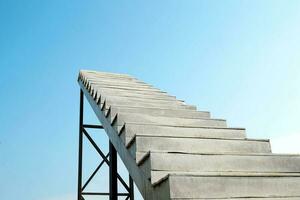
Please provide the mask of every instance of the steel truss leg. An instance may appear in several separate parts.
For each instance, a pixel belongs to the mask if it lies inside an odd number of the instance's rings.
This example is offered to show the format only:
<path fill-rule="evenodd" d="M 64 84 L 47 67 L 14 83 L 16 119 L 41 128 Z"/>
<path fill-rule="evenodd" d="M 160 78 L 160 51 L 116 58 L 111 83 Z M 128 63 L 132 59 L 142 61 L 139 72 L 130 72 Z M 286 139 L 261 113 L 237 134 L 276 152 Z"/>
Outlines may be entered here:
<path fill-rule="evenodd" d="M 118 198 L 118 194 L 117 171 L 117 154 L 116 150 L 111 142 L 109 144 L 109 158 L 110 162 L 109 175 L 109 179 L 110 183 L 109 187 L 110 193 L 110 200 L 117 200 Z"/>
<path fill-rule="evenodd" d="M 83 134 L 83 113 L 84 99 L 83 92 L 84 91 L 80 90 L 80 104 L 79 121 L 79 143 L 78 160 L 78 187 L 77 196 L 77 200 L 82 200 L 82 165 L 82 152 Z"/>
<path fill-rule="evenodd" d="M 80 95 L 79 130 L 79 138 L 78 161 L 78 183 L 77 200 L 84 200 L 83 195 L 109 195 L 110 200 L 117 200 L 119 196 L 126 196 L 126 199 L 134 200 L 134 184 L 132 179 L 129 175 L 129 185 L 124 181 L 117 171 L 117 152 L 112 143 L 109 141 L 109 153 L 106 155 L 102 152 L 90 135 L 88 133 L 85 128 L 90 128 L 103 129 L 102 125 L 89 125 L 83 123 L 84 103 L 84 94 L 82 90 L 80 90 Z M 83 139 L 84 135 L 89 140 L 99 154 L 103 160 L 98 166 L 86 182 L 82 188 L 82 167 L 83 145 Z M 109 167 L 109 193 L 95 192 L 84 192 L 84 190 L 89 183 L 104 163 L 106 163 Z M 124 187 L 128 193 L 118 193 L 118 179 Z M 108 159 L 109 156 L 109 161 Z"/>

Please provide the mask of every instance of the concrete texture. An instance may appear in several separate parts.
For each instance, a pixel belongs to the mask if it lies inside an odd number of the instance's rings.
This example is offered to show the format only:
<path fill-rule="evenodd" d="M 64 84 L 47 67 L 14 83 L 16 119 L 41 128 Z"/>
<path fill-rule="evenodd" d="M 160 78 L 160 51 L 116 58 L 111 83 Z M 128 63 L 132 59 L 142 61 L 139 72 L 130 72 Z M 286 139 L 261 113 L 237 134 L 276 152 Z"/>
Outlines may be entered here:
<path fill-rule="evenodd" d="M 247 139 L 244 128 L 227 128 L 225 120 L 212 119 L 209 112 L 197 111 L 195 106 L 187 104 L 171 95 L 128 75 L 82 70 L 79 74 L 78 82 L 87 99 L 121 158 L 145 200 L 215 199 L 256 200 L 293 200 L 300 199 L 300 155 L 294 155 L 272 154 L 269 140 L 257 139 Z"/>
<path fill-rule="evenodd" d="M 234 198 L 261 197 L 296 197 L 300 197 L 300 185 L 299 183 L 300 179 L 299 175 L 295 175 L 291 174 L 290 177 L 282 176 L 284 177 L 252 176 L 252 177 L 240 175 L 235 177 L 229 176 L 223 176 L 219 174 L 214 175 L 216 176 L 190 176 L 170 175 L 167 182 L 170 186 L 170 198 Z"/>
<path fill-rule="evenodd" d="M 164 153 L 150 152 L 147 158 L 139 164 L 149 179 L 150 177 L 153 185 L 168 174 L 176 172 L 181 174 L 207 172 L 225 172 L 232 173 L 229 175 L 234 175 L 234 173 L 238 172 L 257 173 L 255 174 L 263 173 L 274 176 L 275 173 L 297 173 L 300 169 L 300 155 L 284 155 L 262 154 L 232 154 L 228 153 L 220 154 L 191 154 L 169 153 Z"/>
<path fill-rule="evenodd" d="M 193 111 L 181 109 L 175 110 L 167 109 L 155 108 L 151 108 L 131 107 L 118 107 L 112 106 L 107 110 L 110 110 L 109 114 L 107 118 L 111 120 L 111 123 L 117 114 L 122 114 L 120 115 L 127 113 L 138 114 L 142 114 L 155 117 L 156 116 L 170 117 L 181 118 L 195 119 L 200 118 L 210 118 L 210 114 L 209 112 L 201 111 Z"/>
<path fill-rule="evenodd" d="M 271 149 L 269 141 L 262 140 L 230 139 L 225 139 L 193 138 L 176 137 L 146 136 L 141 136 L 137 135 L 135 139 L 129 147 L 128 147 L 134 157 L 138 156 L 137 159 L 142 156 L 149 151 L 158 152 L 171 152 L 186 153 L 195 154 L 200 153 L 204 154 L 205 153 L 270 153 Z"/>
<path fill-rule="evenodd" d="M 115 122 L 117 126 L 122 126 L 126 123 L 127 124 L 133 123 L 134 124 L 143 124 L 164 125 L 168 126 L 185 127 L 215 127 L 226 128 L 226 120 L 216 119 L 200 118 L 196 119 L 182 118 L 172 117 L 156 116 L 156 117 L 143 114 L 129 113 L 119 113 L 116 117 Z"/>
<path fill-rule="evenodd" d="M 125 124 L 124 127 L 120 133 L 121 140 L 127 145 L 133 138 L 136 134 L 140 135 L 151 136 L 158 136 L 175 137 L 198 138 L 228 138 L 235 139 L 233 138 L 241 139 L 246 137 L 245 133 L 245 129 L 235 128 L 227 128 L 205 127 L 181 127 L 167 126 L 155 125 L 133 124 Z"/>

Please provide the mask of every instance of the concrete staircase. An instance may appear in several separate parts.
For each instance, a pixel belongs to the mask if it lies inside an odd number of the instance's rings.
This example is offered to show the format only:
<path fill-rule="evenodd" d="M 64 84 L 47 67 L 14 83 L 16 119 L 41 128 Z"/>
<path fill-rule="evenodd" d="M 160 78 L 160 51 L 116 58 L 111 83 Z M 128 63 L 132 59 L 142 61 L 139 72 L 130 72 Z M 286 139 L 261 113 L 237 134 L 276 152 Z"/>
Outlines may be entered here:
<path fill-rule="evenodd" d="M 300 155 L 272 154 L 269 140 L 257 139 L 246 139 L 245 129 L 237 128 L 228 128 L 225 120 L 211 118 L 209 112 L 197 111 L 195 106 L 186 104 L 182 101 L 152 86 L 127 75 L 81 70 L 79 76 L 78 81 L 81 88 L 120 156 L 144 198 L 148 200 L 160 199 L 164 200 L 171 199 L 245 199 L 261 200 L 259 199 L 292 200 L 300 199 Z"/>

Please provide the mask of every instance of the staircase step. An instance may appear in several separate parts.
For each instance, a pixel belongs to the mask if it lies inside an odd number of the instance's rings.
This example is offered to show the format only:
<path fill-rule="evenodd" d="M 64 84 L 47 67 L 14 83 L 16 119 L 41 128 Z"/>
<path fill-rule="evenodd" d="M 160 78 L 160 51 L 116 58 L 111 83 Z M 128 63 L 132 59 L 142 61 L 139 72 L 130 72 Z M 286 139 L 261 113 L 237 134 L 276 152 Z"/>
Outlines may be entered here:
<path fill-rule="evenodd" d="M 110 85 L 106 84 L 105 86 L 103 83 L 103 85 L 95 83 L 92 83 L 93 80 L 90 80 L 89 82 L 94 90 L 95 89 L 99 89 L 116 90 L 122 90 L 126 91 L 135 92 L 139 91 L 151 93 L 156 94 L 167 94 L 166 92 L 156 88 L 152 87 L 148 88 L 149 87 L 141 87 L 142 85 L 138 83 L 134 82 L 128 82 L 128 84 L 123 84 Z"/>
<path fill-rule="evenodd" d="M 80 74 L 82 74 L 86 77 L 110 77 L 108 76 L 117 77 L 130 77 L 134 78 L 133 77 L 127 74 L 116 73 L 108 72 L 99 71 L 91 70 L 86 70 L 82 69 L 81 71 L 80 69 Z"/>
<path fill-rule="evenodd" d="M 206 118 L 206 119 L 210 118 L 210 113 L 205 111 L 197 111 L 181 109 L 173 110 L 169 109 L 153 108 L 133 107 L 119 107 L 111 106 L 109 109 L 107 119 L 108 119 L 112 122 L 115 117 L 116 117 L 117 113 L 123 114 L 123 115 L 127 113 L 137 114 L 141 114 L 150 116 L 154 117 L 158 116 L 165 117 L 184 118 L 193 119 Z"/>
<path fill-rule="evenodd" d="M 252 153 L 271 153 L 271 149 L 270 145 L 269 140 L 238 139 L 220 139 L 198 138 L 170 137 L 152 136 L 136 135 L 134 141 L 128 145 L 130 153 L 136 158 L 137 162 L 151 150 L 151 152 L 172 152 L 188 154 L 198 154 L 223 153 L 221 154 L 230 153 L 239 153 L 243 154 Z"/>
<path fill-rule="evenodd" d="M 151 183 L 154 184 L 168 174 L 175 172 L 185 173 L 206 172 L 214 173 L 218 172 L 221 173 L 225 172 L 234 173 L 257 173 L 255 174 L 264 173 L 300 173 L 300 155 L 272 154 L 222 154 L 193 154 L 171 153 L 163 153 L 151 152 L 143 158 L 139 163 L 140 167 L 148 178 L 151 178 Z"/>
<path fill-rule="evenodd" d="M 152 107 L 156 108 L 169 109 L 173 109 L 171 110 L 177 109 L 194 110 L 195 112 L 196 108 L 196 107 L 192 105 L 172 105 L 159 103 L 143 102 L 138 102 L 118 101 L 114 101 L 106 100 L 105 103 L 105 109 L 108 110 L 110 106 L 115 106 L 132 107 L 146 107 L 150 108 Z M 103 104 L 101 104 L 101 109 L 103 106 Z"/>
<path fill-rule="evenodd" d="M 144 91 L 128 90 L 113 88 L 101 88 L 97 86 L 93 85 L 92 84 L 92 89 L 93 89 L 98 92 L 96 93 L 103 94 L 107 94 L 124 95 L 133 95 L 137 96 L 141 95 L 145 95 L 145 96 L 153 98 L 153 97 L 158 98 L 158 97 L 163 98 L 171 98 L 175 99 L 175 96 L 170 95 L 166 93 L 158 92 Z"/>
<path fill-rule="evenodd" d="M 131 81 L 117 81 L 117 82 L 113 80 L 100 80 L 102 81 L 96 80 L 91 80 L 90 83 L 101 88 L 103 86 L 111 86 L 120 87 L 118 86 L 125 87 L 134 87 L 150 89 L 158 89 L 148 84 L 139 83 Z"/>
<path fill-rule="evenodd" d="M 145 83 L 137 79 L 130 77 L 114 77 L 110 76 L 104 77 L 105 76 L 101 77 L 99 80 L 99 77 L 95 77 L 91 76 L 91 77 L 85 79 L 85 81 L 89 81 L 87 82 L 95 84 L 94 82 L 96 82 L 100 80 L 101 78 L 101 81 L 120 82 L 125 83 L 127 83 L 144 84 L 145 84 Z"/>
<path fill-rule="evenodd" d="M 188 105 L 182 102 L 183 101 L 178 101 L 175 99 L 149 99 L 147 98 L 145 99 L 137 97 L 129 97 L 111 96 L 101 95 L 101 103 L 102 105 L 105 101 L 108 102 L 120 102 L 137 103 L 150 103 L 162 105 L 182 106 L 184 106 Z M 96 101 L 98 102 L 98 97 Z"/>
<path fill-rule="evenodd" d="M 165 95 L 158 95 L 140 94 L 124 92 L 119 92 L 117 93 L 113 91 L 104 91 L 97 89 L 98 93 L 100 91 L 101 96 L 115 98 L 136 98 L 137 100 L 141 99 L 152 100 L 156 100 L 171 101 L 175 101 L 183 103 L 185 102 L 182 100 L 176 99 L 176 97 L 175 96 Z"/>
<path fill-rule="evenodd" d="M 188 105 L 183 100 L 179 100 L 174 96 L 162 96 L 158 95 L 154 96 L 152 95 L 151 94 L 152 98 L 149 98 L 149 95 L 141 94 L 131 95 L 131 96 L 127 94 L 127 96 L 123 96 L 118 93 L 116 94 L 115 92 L 114 94 L 110 93 L 111 94 L 101 94 L 101 100 L 102 104 L 104 100 L 107 99 L 111 101 L 136 101 L 151 102 L 170 103 L 176 103 L 182 105 Z M 97 100 L 98 102 L 98 97 Z"/>
<path fill-rule="evenodd" d="M 200 127 L 196 128 L 192 127 L 175 127 L 165 126 L 153 125 L 133 124 L 126 124 L 121 131 L 120 136 L 123 142 L 127 145 L 132 141 L 136 134 L 143 136 L 157 136 L 174 137 L 197 138 L 216 138 L 241 139 L 245 139 L 245 129 L 239 128 L 220 128 Z"/>
<path fill-rule="evenodd" d="M 93 89 L 98 88 L 108 88 L 108 89 L 112 88 L 125 90 L 138 91 L 148 92 L 159 93 L 167 93 L 165 92 L 155 88 L 144 88 L 137 86 L 125 86 L 127 85 L 123 86 L 119 85 L 118 87 L 118 85 L 114 86 L 115 85 L 100 85 L 94 84 L 93 87 Z"/>
<path fill-rule="evenodd" d="M 125 123 L 128 124 L 139 124 L 160 125 L 168 126 L 183 127 L 216 127 L 225 128 L 226 126 L 226 121 L 221 119 L 209 119 L 205 118 L 201 119 L 189 119 L 185 118 L 167 117 L 163 117 L 159 116 L 155 117 L 147 115 L 132 113 L 127 113 L 125 114 L 119 113 L 113 121 L 115 127 L 116 126 L 123 127 Z"/>
<path fill-rule="evenodd" d="M 158 94 L 158 95 L 151 94 L 137 93 L 132 93 L 120 91 L 117 92 L 115 91 L 101 89 L 97 89 L 97 92 L 102 95 L 106 96 L 123 97 L 131 97 L 142 98 L 158 100 L 175 100 L 179 101 L 184 102 L 183 100 L 177 100 L 175 96 L 167 95 L 163 94 L 165 95 Z"/>
<path fill-rule="evenodd" d="M 217 174 L 215 175 L 190 175 L 170 174 L 162 184 L 157 185 L 157 192 L 159 195 L 159 199 L 217 199 L 256 198 L 270 198 L 295 197 L 300 197 L 300 174 L 291 174 L 289 177 L 285 176 L 270 176 L 266 175 L 250 176 L 248 174 L 236 176 L 228 175 L 230 176 Z M 169 190 L 169 193 L 165 192 Z"/>

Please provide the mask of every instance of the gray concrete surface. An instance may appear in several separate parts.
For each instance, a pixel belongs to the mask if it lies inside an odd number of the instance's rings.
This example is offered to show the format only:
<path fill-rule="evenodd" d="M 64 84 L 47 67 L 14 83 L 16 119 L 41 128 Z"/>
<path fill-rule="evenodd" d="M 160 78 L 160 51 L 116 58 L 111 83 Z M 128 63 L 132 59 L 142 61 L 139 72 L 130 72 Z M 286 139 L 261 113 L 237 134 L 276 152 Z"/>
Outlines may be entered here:
<path fill-rule="evenodd" d="M 128 148 L 134 157 L 137 157 L 137 161 L 145 154 L 149 151 L 158 152 L 175 152 L 188 154 L 192 154 L 203 153 L 201 154 L 210 153 L 267 153 L 271 153 L 271 149 L 269 141 L 264 140 L 236 139 L 220 139 L 198 138 L 170 137 L 152 136 L 144 136 L 136 135 L 135 139 Z"/>
<path fill-rule="evenodd" d="M 111 73 L 81 70 L 78 81 L 81 88 L 102 125 L 141 193 L 145 200 L 215 199 L 256 200 L 268 199 L 281 200 L 293 200 L 300 199 L 300 155 L 289 155 L 273 154 L 268 140 L 247 139 L 244 128 L 227 128 L 225 120 L 212 119 L 209 112 L 198 112 L 195 106 L 186 104 L 172 96 L 131 76 Z M 97 102 L 101 94 L 103 98 L 99 106 Z"/>

